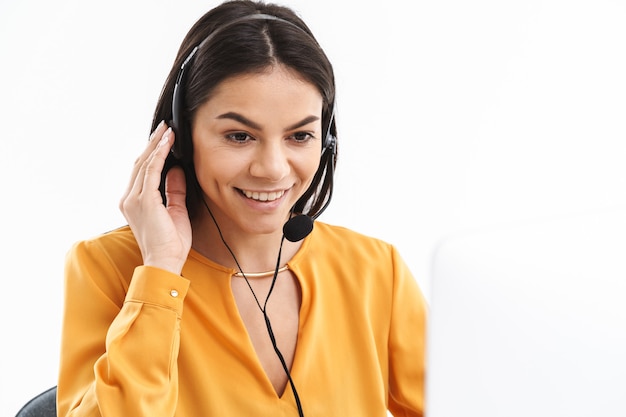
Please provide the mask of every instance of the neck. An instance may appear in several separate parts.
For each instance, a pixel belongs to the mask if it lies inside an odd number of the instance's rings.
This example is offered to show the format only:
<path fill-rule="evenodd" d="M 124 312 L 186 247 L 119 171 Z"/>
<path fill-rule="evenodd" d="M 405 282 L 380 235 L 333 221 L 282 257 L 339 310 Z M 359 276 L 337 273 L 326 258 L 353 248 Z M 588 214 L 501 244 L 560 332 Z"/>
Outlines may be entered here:
<path fill-rule="evenodd" d="M 269 234 L 245 234 L 229 228 L 220 226 L 225 245 L 215 224 L 209 215 L 200 218 L 192 223 L 193 236 L 192 247 L 199 253 L 209 259 L 221 265 L 232 268 L 237 270 L 239 265 L 245 274 L 249 271 L 252 273 L 270 271 L 274 271 L 276 264 L 282 237 L 282 230 Z M 285 239 L 283 243 L 280 265 L 281 268 L 290 260 L 300 247 L 301 242 L 291 242 Z M 233 251 L 232 255 L 226 245 Z"/>

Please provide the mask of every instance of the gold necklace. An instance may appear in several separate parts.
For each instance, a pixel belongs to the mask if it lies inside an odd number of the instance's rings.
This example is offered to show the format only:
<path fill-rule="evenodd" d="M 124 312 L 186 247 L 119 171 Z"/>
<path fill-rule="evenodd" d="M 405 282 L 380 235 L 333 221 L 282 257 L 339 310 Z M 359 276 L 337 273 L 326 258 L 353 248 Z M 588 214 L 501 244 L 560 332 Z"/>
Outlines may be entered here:
<path fill-rule="evenodd" d="M 268 276 L 273 276 L 276 270 L 272 270 L 270 271 L 254 273 L 249 273 L 237 272 L 232 275 L 235 277 L 259 278 L 270 277 Z M 288 265 L 286 265 L 278 269 L 277 273 L 280 273 L 285 271 L 288 270 Z"/>

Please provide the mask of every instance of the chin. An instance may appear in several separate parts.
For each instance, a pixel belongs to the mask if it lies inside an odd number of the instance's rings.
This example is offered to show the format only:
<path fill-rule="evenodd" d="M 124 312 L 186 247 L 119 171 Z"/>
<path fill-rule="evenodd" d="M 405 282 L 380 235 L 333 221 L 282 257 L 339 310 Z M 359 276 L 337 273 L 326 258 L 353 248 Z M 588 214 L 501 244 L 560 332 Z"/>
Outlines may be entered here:
<path fill-rule="evenodd" d="M 271 235 L 280 232 L 281 234 L 284 225 L 288 217 L 284 216 L 273 218 L 259 218 L 260 216 L 256 218 L 243 219 L 241 224 L 243 232 L 254 235 Z"/>

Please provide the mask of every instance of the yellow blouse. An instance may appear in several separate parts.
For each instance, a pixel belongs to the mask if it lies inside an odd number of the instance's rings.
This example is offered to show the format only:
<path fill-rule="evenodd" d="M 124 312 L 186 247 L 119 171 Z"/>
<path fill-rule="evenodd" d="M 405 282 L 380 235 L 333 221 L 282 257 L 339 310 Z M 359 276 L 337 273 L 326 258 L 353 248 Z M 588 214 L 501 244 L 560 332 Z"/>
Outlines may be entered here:
<path fill-rule="evenodd" d="M 276 394 L 259 361 L 238 310 L 230 287 L 233 270 L 216 264 L 192 250 L 180 276 L 160 269 L 142 266 L 141 254 L 129 228 L 124 227 L 90 240 L 77 243 L 68 254 L 66 266 L 65 303 L 58 389 L 58 416 L 151 417 L 168 416 L 229 417 L 234 416 L 277 417 L 298 415 L 293 393 L 288 383 L 281 398 Z M 386 417 L 388 408 L 396 417 L 422 416 L 424 405 L 424 369 L 426 304 L 415 280 L 393 245 L 344 229 L 316 221 L 314 229 L 288 264 L 299 281 L 302 294 L 297 345 L 291 372 L 306 417 Z"/>

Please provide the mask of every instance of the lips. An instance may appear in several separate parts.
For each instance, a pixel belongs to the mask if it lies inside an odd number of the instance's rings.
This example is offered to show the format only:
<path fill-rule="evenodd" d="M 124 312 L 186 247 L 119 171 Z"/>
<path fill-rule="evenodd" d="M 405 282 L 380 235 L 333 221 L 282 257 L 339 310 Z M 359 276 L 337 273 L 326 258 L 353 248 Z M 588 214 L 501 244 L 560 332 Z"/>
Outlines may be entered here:
<path fill-rule="evenodd" d="M 285 194 L 285 190 L 276 191 L 268 192 L 262 192 L 254 191 L 240 190 L 247 198 L 255 200 L 265 202 L 272 201 L 276 200 L 280 198 Z"/>

